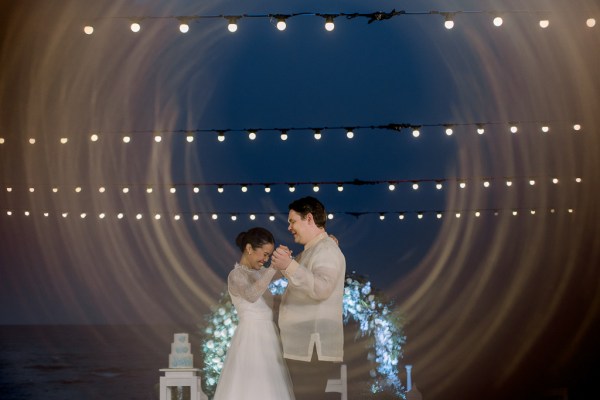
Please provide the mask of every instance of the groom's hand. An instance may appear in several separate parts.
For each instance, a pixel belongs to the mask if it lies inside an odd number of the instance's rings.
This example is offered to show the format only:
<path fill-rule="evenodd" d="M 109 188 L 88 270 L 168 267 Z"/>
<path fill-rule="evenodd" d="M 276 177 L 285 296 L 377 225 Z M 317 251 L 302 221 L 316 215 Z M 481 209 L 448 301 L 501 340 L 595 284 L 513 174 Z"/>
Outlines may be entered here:
<path fill-rule="evenodd" d="M 271 266 L 279 270 L 284 270 L 288 267 L 292 260 L 291 252 L 286 246 L 280 245 L 275 251 L 272 256 L 271 262 Z"/>

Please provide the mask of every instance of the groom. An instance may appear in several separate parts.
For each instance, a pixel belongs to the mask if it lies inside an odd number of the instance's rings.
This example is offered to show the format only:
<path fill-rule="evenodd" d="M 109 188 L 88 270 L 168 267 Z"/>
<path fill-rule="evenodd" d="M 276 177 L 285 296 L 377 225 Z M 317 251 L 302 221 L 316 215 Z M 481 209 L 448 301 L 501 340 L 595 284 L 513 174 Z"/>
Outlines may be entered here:
<path fill-rule="evenodd" d="M 343 359 L 343 343 L 344 337 L 342 315 L 344 284 L 346 266 L 345 258 L 335 240 L 330 237 L 325 230 L 327 217 L 323 204 L 314 197 L 309 196 L 294 201 L 289 205 L 288 230 L 292 233 L 295 242 L 304 246 L 304 250 L 294 260 L 287 246 L 281 246 L 273 253 L 271 265 L 282 272 L 289 282 L 282 299 L 279 314 L 279 325 L 284 354 L 292 380 L 297 400 L 311 400 L 327 398 L 327 394 L 339 399 L 339 394 L 325 393 L 325 388 L 328 380 L 339 377 L 339 364 Z"/>

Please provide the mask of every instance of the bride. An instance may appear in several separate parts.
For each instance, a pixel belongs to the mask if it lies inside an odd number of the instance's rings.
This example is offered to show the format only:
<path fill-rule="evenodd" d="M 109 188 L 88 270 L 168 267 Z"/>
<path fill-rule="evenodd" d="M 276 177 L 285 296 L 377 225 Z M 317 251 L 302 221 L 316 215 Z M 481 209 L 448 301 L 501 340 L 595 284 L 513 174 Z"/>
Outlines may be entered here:
<path fill-rule="evenodd" d="M 279 333 L 273 318 L 273 299 L 268 287 L 278 271 L 273 268 L 265 268 L 264 265 L 269 259 L 274 250 L 274 238 L 270 231 L 260 227 L 256 227 L 237 235 L 236 243 L 243 254 L 228 277 L 228 290 L 239 318 L 239 323 L 230 344 L 213 400 L 295 400 L 291 379 L 282 355 Z"/>

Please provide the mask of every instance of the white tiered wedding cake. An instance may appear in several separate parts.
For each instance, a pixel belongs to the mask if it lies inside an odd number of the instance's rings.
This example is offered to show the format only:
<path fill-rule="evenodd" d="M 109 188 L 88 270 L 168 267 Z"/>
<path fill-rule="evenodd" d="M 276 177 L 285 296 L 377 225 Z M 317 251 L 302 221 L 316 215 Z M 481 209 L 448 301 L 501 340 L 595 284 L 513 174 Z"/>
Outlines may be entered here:
<path fill-rule="evenodd" d="M 169 368 L 193 368 L 193 356 L 191 352 L 191 347 L 187 333 L 174 333 L 174 340 L 171 346 L 171 352 L 169 356 Z"/>

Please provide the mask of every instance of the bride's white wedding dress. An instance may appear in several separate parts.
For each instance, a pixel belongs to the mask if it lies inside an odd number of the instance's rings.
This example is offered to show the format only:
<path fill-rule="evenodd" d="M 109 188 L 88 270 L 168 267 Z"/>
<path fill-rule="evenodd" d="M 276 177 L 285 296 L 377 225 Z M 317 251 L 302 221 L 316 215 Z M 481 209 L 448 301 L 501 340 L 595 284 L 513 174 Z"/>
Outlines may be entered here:
<path fill-rule="evenodd" d="M 285 363 L 283 359 L 278 329 L 273 320 L 273 296 L 267 288 L 276 271 L 271 268 L 255 270 L 237 263 L 228 278 L 228 289 L 239 318 L 239 323 L 230 344 L 213 400 L 294 400 L 292 383 Z"/>

